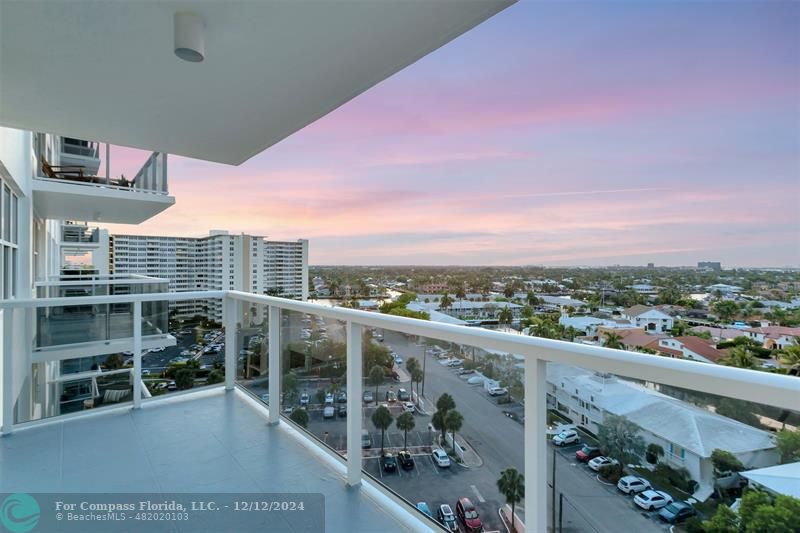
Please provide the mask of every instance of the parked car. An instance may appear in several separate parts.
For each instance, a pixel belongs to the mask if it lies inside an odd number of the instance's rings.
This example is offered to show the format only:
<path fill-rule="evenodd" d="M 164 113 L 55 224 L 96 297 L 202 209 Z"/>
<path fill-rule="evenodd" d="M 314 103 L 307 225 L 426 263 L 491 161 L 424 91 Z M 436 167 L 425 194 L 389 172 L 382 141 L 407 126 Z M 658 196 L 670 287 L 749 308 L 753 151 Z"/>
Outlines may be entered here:
<path fill-rule="evenodd" d="M 449 457 L 444 450 L 438 448 L 432 451 L 432 456 L 433 460 L 438 467 L 443 468 L 447 468 L 451 466 L 451 462 Z"/>
<path fill-rule="evenodd" d="M 449 531 L 453 532 L 458 531 L 458 527 L 456 521 L 455 516 L 451 508 L 448 504 L 443 504 L 438 507 L 437 513 L 437 518 L 440 523 Z"/>
<path fill-rule="evenodd" d="M 335 400 L 339 403 L 346 403 L 347 401 L 347 395 L 346 391 L 340 391 L 337 396 Z"/>
<path fill-rule="evenodd" d="M 326 405 L 323 410 L 323 418 L 326 419 L 333 418 L 335 414 L 335 410 L 333 406 L 331 405 Z"/>
<path fill-rule="evenodd" d="M 327 393 L 324 401 L 325 405 L 332 405 L 334 402 L 334 397 L 332 393 Z"/>
<path fill-rule="evenodd" d="M 370 434 L 367 429 L 362 429 L 361 439 L 362 443 L 362 448 L 371 448 L 372 444 L 372 440 Z"/>
<path fill-rule="evenodd" d="M 558 446 L 562 446 L 579 443 L 580 442 L 580 438 L 576 430 L 567 430 L 561 432 L 552 439 L 553 444 Z"/>
<path fill-rule="evenodd" d="M 427 503 L 425 502 L 419 502 L 416 504 L 416 508 L 423 513 L 432 518 L 433 518 L 432 512 L 431 511 Z"/>
<path fill-rule="evenodd" d="M 641 508 L 650 511 L 664 507 L 673 501 L 672 497 L 663 491 L 647 490 L 638 494 L 634 498 L 634 503 Z"/>
<path fill-rule="evenodd" d="M 414 461 L 411 455 L 408 451 L 400 451 L 397 455 L 400 466 L 405 470 L 409 470 L 414 468 Z"/>
<path fill-rule="evenodd" d="M 600 456 L 590 460 L 588 463 L 589 468 L 595 471 L 599 471 L 602 467 L 607 466 L 616 465 L 620 463 L 615 459 L 603 456 Z"/>
<path fill-rule="evenodd" d="M 386 400 L 391 403 L 392 403 L 396 402 L 397 398 L 396 394 L 395 392 L 390 390 L 386 392 Z"/>
<path fill-rule="evenodd" d="M 385 452 L 381 458 L 381 465 L 384 472 L 395 472 L 397 469 L 397 461 L 395 457 L 389 452 Z"/>
<path fill-rule="evenodd" d="M 346 405 L 340 405 L 337 410 L 337 413 L 339 417 L 346 417 L 347 415 L 347 409 Z"/>
<path fill-rule="evenodd" d="M 366 403 L 370 403 L 374 401 L 374 395 L 372 391 L 365 391 L 363 394 L 363 402 Z"/>
<path fill-rule="evenodd" d="M 469 498 L 463 497 L 456 502 L 456 514 L 459 520 L 463 523 L 465 528 L 468 533 L 478 533 L 483 531 L 483 526 L 479 516 L 479 514 Z"/>
<path fill-rule="evenodd" d="M 394 358 L 395 364 L 400 365 L 403 363 L 403 358 L 396 354 Z"/>
<path fill-rule="evenodd" d="M 617 482 L 617 488 L 625 494 L 636 494 L 643 491 L 652 489 L 651 484 L 644 478 L 636 476 L 624 476 Z"/>
<path fill-rule="evenodd" d="M 678 523 L 690 517 L 694 516 L 698 513 L 691 504 L 685 501 L 676 501 L 666 505 L 659 511 L 658 516 L 662 521 L 672 524 Z"/>
<path fill-rule="evenodd" d="M 261 401 L 265 403 L 269 403 L 269 393 L 264 393 L 260 395 L 260 397 Z"/>
<path fill-rule="evenodd" d="M 405 402 L 402 404 L 403 410 L 403 411 L 413 413 L 415 412 L 415 407 L 413 403 L 409 402 Z"/>
<path fill-rule="evenodd" d="M 491 396 L 503 396 L 508 394 L 508 392 L 507 388 L 503 387 L 492 387 L 488 390 L 488 394 Z"/>
<path fill-rule="evenodd" d="M 404 388 L 400 388 L 397 393 L 398 399 L 399 401 L 404 402 L 411 400 L 410 395 Z"/>
<path fill-rule="evenodd" d="M 308 406 L 310 399 L 309 395 L 306 393 L 302 393 L 300 397 L 300 405 L 303 406 Z"/>
<path fill-rule="evenodd" d="M 459 376 L 460 375 L 466 375 L 475 373 L 475 370 L 473 369 L 465 369 L 463 368 L 458 371 Z"/>
<path fill-rule="evenodd" d="M 449 367 L 457 367 L 462 366 L 463 362 L 462 360 L 458 359 L 450 359 L 447 363 L 448 368 Z"/>
<path fill-rule="evenodd" d="M 578 461 L 583 462 L 587 462 L 591 460 L 602 455 L 601 451 L 598 447 L 587 445 L 589 444 L 585 444 L 580 450 L 576 451 L 575 456 Z"/>

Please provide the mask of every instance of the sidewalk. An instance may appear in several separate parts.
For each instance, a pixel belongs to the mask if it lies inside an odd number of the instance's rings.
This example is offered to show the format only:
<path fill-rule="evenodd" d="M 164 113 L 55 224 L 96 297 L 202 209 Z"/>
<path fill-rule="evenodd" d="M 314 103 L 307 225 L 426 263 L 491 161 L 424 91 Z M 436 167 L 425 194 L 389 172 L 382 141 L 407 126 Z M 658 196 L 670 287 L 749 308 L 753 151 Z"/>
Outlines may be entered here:
<path fill-rule="evenodd" d="M 456 453 L 462 460 L 461 465 L 467 468 L 476 468 L 483 465 L 483 460 L 474 449 L 470 446 L 468 442 L 464 440 L 462 436 L 456 433 L 456 446 L 460 449 Z M 448 446 L 452 448 L 452 437 L 451 433 L 446 433 L 445 439 Z"/>
<path fill-rule="evenodd" d="M 393 371 L 397 373 L 398 378 L 397 381 L 401 383 L 406 383 L 411 381 L 410 376 L 406 370 L 398 365 L 395 364 L 393 367 Z"/>

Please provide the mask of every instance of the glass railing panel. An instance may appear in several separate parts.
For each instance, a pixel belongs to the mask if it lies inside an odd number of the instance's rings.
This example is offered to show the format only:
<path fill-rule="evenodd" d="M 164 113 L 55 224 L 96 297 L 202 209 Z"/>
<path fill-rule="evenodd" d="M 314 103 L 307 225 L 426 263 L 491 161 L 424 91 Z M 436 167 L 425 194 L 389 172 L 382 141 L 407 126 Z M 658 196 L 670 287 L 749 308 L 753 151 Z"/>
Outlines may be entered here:
<path fill-rule="evenodd" d="M 175 310 L 175 302 L 162 301 L 154 302 L 143 302 L 143 319 L 142 330 L 144 336 L 168 334 L 175 338 L 176 342 L 175 346 L 159 346 L 145 350 L 142 357 L 142 380 L 147 389 L 146 395 L 155 396 L 196 389 L 224 382 L 225 337 L 221 322 L 222 317 L 221 298 L 207 300 L 207 314 L 186 318 L 169 318 Z M 146 304 L 149 312 L 145 315 Z M 152 336 L 148 342 L 154 342 Z"/>
<path fill-rule="evenodd" d="M 270 406 L 269 375 L 270 370 L 269 359 L 269 306 L 261 304 L 253 304 L 246 302 L 237 302 L 237 308 L 244 319 L 237 321 L 236 343 L 237 361 L 236 379 L 239 384 L 265 404 Z M 276 399 L 277 408 L 280 409 L 280 402 Z"/>
<path fill-rule="evenodd" d="M 524 473 L 524 455 L 521 395 L 490 394 L 488 379 L 479 369 L 506 385 L 505 377 L 519 362 L 513 360 L 501 365 L 492 355 L 479 349 L 379 328 L 366 328 L 365 333 L 364 384 L 364 472 L 406 500 L 410 506 L 429 510 L 432 516 L 446 528 L 450 519 L 449 511 L 455 513 L 458 499 L 469 498 L 484 530 L 505 530 L 497 512 L 505 501 L 497 487 L 497 481 L 504 470 L 511 468 Z M 517 505 L 516 514 L 523 518 L 522 509 Z"/>
<path fill-rule="evenodd" d="M 282 387 L 285 393 L 283 413 L 339 455 L 345 455 L 347 447 L 346 338 L 345 322 L 315 315 L 286 311 L 281 313 Z"/>
<path fill-rule="evenodd" d="M 132 337 L 133 325 L 133 306 L 129 303 L 121 304 L 93 304 L 45 307 L 36 308 L 36 325 L 35 348 L 44 348 L 54 346 L 128 338 Z"/>

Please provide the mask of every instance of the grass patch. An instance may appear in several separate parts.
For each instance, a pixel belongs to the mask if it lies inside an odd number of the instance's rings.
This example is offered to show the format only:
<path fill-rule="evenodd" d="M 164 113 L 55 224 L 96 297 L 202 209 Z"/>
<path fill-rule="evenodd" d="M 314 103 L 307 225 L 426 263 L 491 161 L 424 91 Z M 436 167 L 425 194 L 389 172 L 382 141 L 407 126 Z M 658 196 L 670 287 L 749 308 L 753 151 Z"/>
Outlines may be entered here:
<path fill-rule="evenodd" d="M 631 469 L 638 475 L 648 480 L 657 489 L 666 491 L 676 499 L 685 500 L 692 496 L 691 495 L 676 487 L 671 483 L 668 477 L 658 472 L 649 470 L 643 467 L 635 467 Z"/>

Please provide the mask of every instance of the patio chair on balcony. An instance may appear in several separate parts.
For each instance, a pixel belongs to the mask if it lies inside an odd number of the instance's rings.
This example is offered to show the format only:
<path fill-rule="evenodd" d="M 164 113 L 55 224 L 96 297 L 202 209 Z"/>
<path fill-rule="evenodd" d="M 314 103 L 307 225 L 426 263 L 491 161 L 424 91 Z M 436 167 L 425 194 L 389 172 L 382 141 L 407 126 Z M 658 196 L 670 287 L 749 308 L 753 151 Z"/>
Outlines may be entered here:
<path fill-rule="evenodd" d="M 42 156 L 41 161 L 42 171 L 48 178 L 100 184 L 112 183 L 106 178 L 84 174 L 85 165 L 52 165 Z"/>

